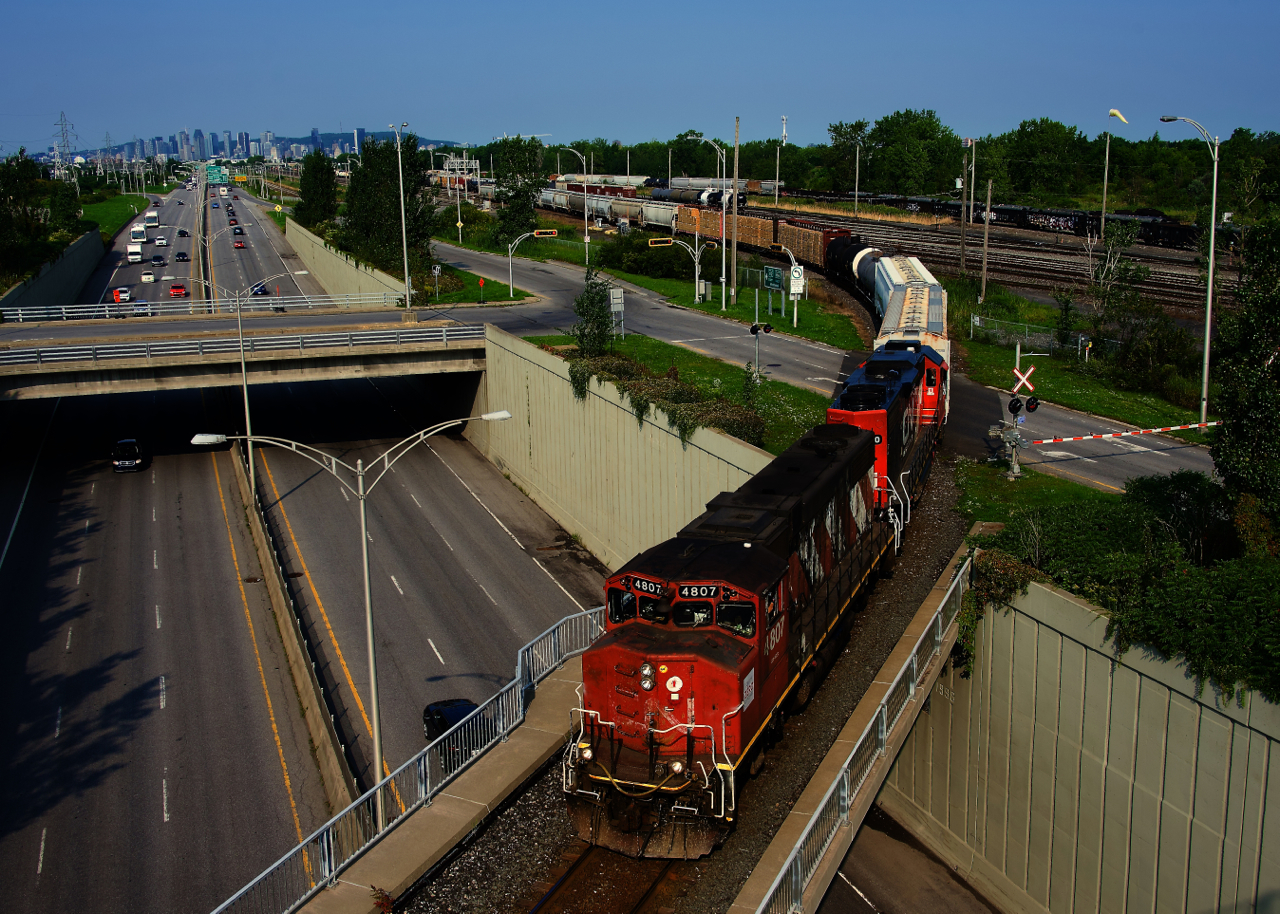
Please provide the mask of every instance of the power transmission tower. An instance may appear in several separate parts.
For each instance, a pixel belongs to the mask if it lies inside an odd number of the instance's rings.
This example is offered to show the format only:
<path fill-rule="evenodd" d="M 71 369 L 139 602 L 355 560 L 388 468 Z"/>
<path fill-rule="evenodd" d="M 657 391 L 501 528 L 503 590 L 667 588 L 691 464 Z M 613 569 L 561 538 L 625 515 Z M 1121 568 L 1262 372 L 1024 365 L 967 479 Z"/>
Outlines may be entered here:
<path fill-rule="evenodd" d="M 56 178 L 66 179 L 71 167 L 73 146 L 72 139 L 75 135 L 73 125 L 68 122 L 64 110 L 55 126 L 59 129 L 57 130 L 54 157 L 54 173 Z"/>
<path fill-rule="evenodd" d="M 110 133 L 106 132 L 104 142 L 104 157 L 106 161 L 107 172 L 111 180 L 114 180 L 114 149 L 111 138 Z"/>

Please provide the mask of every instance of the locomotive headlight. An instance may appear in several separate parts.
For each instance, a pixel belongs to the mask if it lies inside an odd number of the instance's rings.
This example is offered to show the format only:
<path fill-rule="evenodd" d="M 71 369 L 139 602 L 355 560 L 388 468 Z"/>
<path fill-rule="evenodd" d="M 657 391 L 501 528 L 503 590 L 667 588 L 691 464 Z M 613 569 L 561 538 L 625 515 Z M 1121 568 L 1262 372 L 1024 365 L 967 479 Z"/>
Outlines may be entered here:
<path fill-rule="evenodd" d="M 651 663 L 645 662 L 640 668 L 641 678 L 652 679 L 654 675 L 654 668 Z"/>
<path fill-rule="evenodd" d="M 588 762 L 592 760 L 594 754 L 592 749 L 588 747 L 581 750 L 581 757 L 583 760 Z"/>
<path fill-rule="evenodd" d="M 643 690 L 647 691 L 651 691 L 654 687 L 654 682 L 652 678 L 643 678 L 640 683 Z"/>
<path fill-rule="evenodd" d="M 680 775 L 684 770 L 684 765 L 681 761 L 677 760 L 671 763 L 670 769 L 674 775 Z"/>

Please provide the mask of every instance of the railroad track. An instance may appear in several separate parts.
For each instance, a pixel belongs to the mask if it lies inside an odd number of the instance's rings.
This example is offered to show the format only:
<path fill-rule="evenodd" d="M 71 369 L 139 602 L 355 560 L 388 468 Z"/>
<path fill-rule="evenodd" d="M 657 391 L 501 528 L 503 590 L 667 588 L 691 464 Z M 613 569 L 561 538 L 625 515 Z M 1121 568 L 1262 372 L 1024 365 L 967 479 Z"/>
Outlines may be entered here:
<path fill-rule="evenodd" d="M 526 909 L 533 914 L 658 914 L 663 901 L 670 901 L 669 895 L 676 891 L 671 882 L 683 878 L 678 866 L 685 861 L 665 859 L 633 859 L 579 840 L 568 852 L 550 878 L 536 887 L 545 893 L 537 898 L 530 898 Z"/>

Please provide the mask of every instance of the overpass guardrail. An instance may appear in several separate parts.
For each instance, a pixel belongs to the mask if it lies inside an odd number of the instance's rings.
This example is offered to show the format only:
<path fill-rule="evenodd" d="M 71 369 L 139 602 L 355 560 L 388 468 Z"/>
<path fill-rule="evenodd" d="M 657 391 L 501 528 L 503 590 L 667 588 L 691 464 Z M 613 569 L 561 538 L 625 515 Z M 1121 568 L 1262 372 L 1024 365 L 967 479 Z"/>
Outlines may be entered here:
<path fill-rule="evenodd" d="M 0 349 L 0 366 L 27 365 L 41 366 L 73 362 L 95 362 L 122 359 L 146 359 L 238 353 L 241 346 L 239 336 L 213 339 L 144 341 L 138 342 Z M 246 355 L 267 352 L 299 352 L 373 346 L 398 346 L 427 343 L 445 343 L 483 341 L 486 335 L 482 324 L 461 325 L 398 330 L 375 330 L 243 337 Z"/>
<path fill-rule="evenodd" d="M 366 850 L 433 799 L 443 788 L 523 722 L 530 699 L 538 684 L 566 660 L 587 649 L 604 631 L 604 606 L 566 617 L 519 650 L 515 677 L 494 696 L 345 809 L 220 906 L 212 914 L 289 914 L 331 883 Z M 378 809 L 381 800 L 385 821 L 380 827 Z"/>
<path fill-rule="evenodd" d="M 24 322 L 118 318 L 133 316 L 163 316 L 211 314 L 234 314 L 237 301 L 233 296 L 214 299 L 170 299 L 166 297 L 158 300 L 134 299 L 128 302 L 106 302 L 53 306 L 40 306 L 0 308 L 4 321 Z M 240 300 L 244 313 L 383 306 L 389 308 L 399 306 L 403 297 L 385 293 L 361 293 L 352 295 L 243 296 Z M 166 282 L 156 284 L 156 294 L 167 296 Z"/>
<path fill-rule="evenodd" d="M 889 737 L 933 662 L 941 652 L 945 636 L 960 611 L 962 598 L 967 587 L 972 558 L 967 558 L 954 575 L 944 597 L 853 748 L 757 910 L 757 914 L 791 914 L 804 911 L 804 892 L 840 829 L 848 822 L 849 814 L 866 782 L 873 766 L 885 753 Z"/>

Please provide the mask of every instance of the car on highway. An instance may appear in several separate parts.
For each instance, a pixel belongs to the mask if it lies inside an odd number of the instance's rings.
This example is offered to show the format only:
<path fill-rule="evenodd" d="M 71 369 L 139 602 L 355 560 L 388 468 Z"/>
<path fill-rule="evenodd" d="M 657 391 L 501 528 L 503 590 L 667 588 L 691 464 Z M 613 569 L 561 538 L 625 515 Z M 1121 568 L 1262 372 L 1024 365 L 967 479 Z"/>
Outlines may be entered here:
<path fill-rule="evenodd" d="M 169 243 L 166 236 L 157 236 L 154 243 L 158 246 L 168 246 Z"/>
<path fill-rule="evenodd" d="M 164 257 L 158 254 L 151 257 L 150 262 L 153 266 L 161 266 L 165 265 Z"/>
<path fill-rule="evenodd" d="M 127 302 L 130 300 L 130 287 L 123 286 L 115 289 L 113 293 L 114 301 L 118 303 Z"/>
<path fill-rule="evenodd" d="M 231 218 L 230 220 L 229 218 L 229 225 L 234 226 L 238 224 L 238 222 L 235 218 Z"/>
<path fill-rule="evenodd" d="M 212 207 L 215 208 L 219 208 L 219 203 L 215 201 L 215 202 L 212 203 Z"/>
<path fill-rule="evenodd" d="M 246 248 L 245 242 L 241 240 L 236 240 L 234 243 L 234 248 L 238 249 L 242 249 Z"/>
<path fill-rule="evenodd" d="M 177 201 L 177 205 L 184 205 L 183 201 L 179 200 Z"/>
<path fill-rule="evenodd" d="M 270 292 L 264 284 L 260 282 L 252 287 L 251 294 L 255 296 L 269 296 Z"/>
<path fill-rule="evenodd" d="M 171 298 L 184 297 L 188 297 L 188 292 L 184 284 L 176 283 L 170 286 L 169 294 Z"/>
<path fill-rule="evenodd" d="M 112 450 L 112 459 L 113 471 L 118 473 L 127 472 L 138 472 L 143 469 L 144 461 L 142 450 L 137 440 L 132 438 L 118 440 Z"/>
<path fill-rule="evenodd" d="M 235 226 L 233 229 L 233 234 L 238 235 L 243 235 L 244 233 L 243 229 L 239 226 Z"/>
<path fill-rule="evenodd" d="M 233 199 L 239 200 L 238 195 L 233 195 Z"/>
<path fill-rule="evenodd" d="M 154 283 L 155 279 L 155 274 L 149 270 L 143 272 L 141 275 L 141 282 L 146 283 Z"/>
<path fill-rule="evenodd" d="M 189 262 L 189 256 L 184 252 L 178 252 L 175 256 L 175 262 Z"/>
<path fill-rule="evenodd" d="M 152 312 L 150 304 L 146 300 L 139 299 L 134 301 L 133 314 L 134 317 L 148 317 L 152 316 Z"/>
<path fill-rule="evenodd" d="M 424 708 L 423 717 L 424 736 L 428 742 L 434 742 L 478 708 L 471 700 L 463 698 L 454 698 L 431 703 Z"/>
<path fill-rule="evenodd" d="M 189 232 L 184 229 L 179 229 L 177 233 L 178 237 L 189 237 Z"/>

